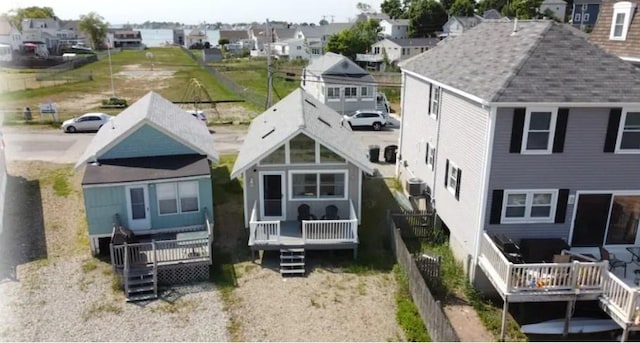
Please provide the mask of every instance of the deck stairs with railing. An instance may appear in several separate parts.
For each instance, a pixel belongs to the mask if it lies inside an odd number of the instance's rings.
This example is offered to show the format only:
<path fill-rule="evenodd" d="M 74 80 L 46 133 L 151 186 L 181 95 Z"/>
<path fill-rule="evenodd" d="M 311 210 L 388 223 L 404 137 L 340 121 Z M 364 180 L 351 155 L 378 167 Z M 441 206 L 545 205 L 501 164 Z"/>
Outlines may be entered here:
<path fill-rule="evenodd" d="M 296 275 L 303 275 L 306 273 L 305 264 L 305 249 L 301 247 L 289 247 L 285 248 L 280 248 L 280 271 L 281 275 L 285 276 Z"/>
<path fill-rule="evenodd" d="M 155 267 L 150 266 L 137 267 L 139 268 L 129 269 L 127 272 L 123 274 L 125 295 L 127 301 L 137 301 L 148 300 L 157 298 L 157 271 Z"/>

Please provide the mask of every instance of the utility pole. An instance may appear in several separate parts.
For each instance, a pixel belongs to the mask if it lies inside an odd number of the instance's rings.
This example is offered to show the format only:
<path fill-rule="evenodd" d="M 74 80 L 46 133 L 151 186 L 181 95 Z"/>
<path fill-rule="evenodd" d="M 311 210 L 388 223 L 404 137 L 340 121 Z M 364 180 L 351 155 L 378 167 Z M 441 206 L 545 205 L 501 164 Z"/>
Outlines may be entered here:
<path fill-rule="evenodd" d="M 266 31 L 267 43 L 266 47 L 267 51 L 267 79 L 268 83 L 267 88 L 267 97 L 265 107 L 265 109 L 271 107 L 272 99 L 272 76 L 271 53 L 271 32 L 269 26 L 269 21 L 267 17 L 266 24 Z"/>

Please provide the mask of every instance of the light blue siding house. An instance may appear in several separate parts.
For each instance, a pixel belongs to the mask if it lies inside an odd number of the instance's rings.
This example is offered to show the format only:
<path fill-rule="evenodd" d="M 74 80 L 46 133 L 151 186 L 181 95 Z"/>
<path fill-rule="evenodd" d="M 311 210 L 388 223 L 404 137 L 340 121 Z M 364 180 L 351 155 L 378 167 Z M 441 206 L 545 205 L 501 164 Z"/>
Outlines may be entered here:
<path fill-rule="evenodd" d="M 82 184 L 91 249 L 93 254 L 110 252 L 114 269 L 124 273 L 125 288 L 128 299 L 148 298 L 149 294 L 128 285 L 128 281 L 139 278 L 141 273 L 153 273 L 153 283 L 137 288 L 147 290 L 152 284 L 154 297 L 157 279 L 156 273 L 172 282 L 185 280 L 172 280 L 177 273 L 172 269 L 192 267 L 191 274 L 208 274 L 208 267 L 211 263 L 211 243 L 213 239 L 213 207 L 211 177 L 211 164 L 218 162 L 218 155 L 208 129 L 199 121 L 174 104 L 151 91 L 100 129 L 78 162 L 76 168 L 86 165 Z"/>
<path fill-rule="evenodd" d="M 398 174 L 410 186 L 421 182 L 443 228 L 448 229 L 450 246 L 455 256 L 465 267 L 475 286 L 503 298 L 506 314 L 510 302 L 600 301 L 603 309 L 625 330 L 623 339 L 630 330 L 640 331 L 640 317 L 635 321 L 640 282 L 635 282 L 632 268 L 640 253 L 640 71 L 631 64 L 590 43 L 579 30 L 551 21 L 527 21 L 509 22 L 486 20 L 452 40 L 402 63 L 403 81 L 402 116 Z M 611 271 L 614 260 L 604 249 L 608 249 L 624 262 Z M 421 187 L 408 187 L 409 191 L 420 193 Z"/>

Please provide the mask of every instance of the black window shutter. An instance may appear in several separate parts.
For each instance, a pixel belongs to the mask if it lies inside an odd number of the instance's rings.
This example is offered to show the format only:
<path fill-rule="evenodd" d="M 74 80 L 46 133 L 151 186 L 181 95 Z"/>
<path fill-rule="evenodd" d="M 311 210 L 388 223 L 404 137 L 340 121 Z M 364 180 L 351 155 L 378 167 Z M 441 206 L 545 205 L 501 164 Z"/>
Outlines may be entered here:
<path fill-rule="evenodd" d="M 500 224 L 501 220 L 502 207 L 504 192 L 505 191 L 501 189 L 493 190 L 492 198 L 492 202 L 490 216 L 490 224 Z"/>
<path fill-rule="evenodd" d="M 432 89 L 433 85 L 431 84 L 429 84 L 428 105 L 428 113 L 426 114 L 430 115 L 431 113 L 431 105 Z"/>
<path fill-rule="evenodd" d="M 515 108 L 514 111 L 512 128 L 511 137 L 510 149 L 510 153 L 521 153 L 522 138 L 524 126 L 525 117 L 526 109 L 524 108 Z"/>
<path fill-rule="evenodd" d="M 555 219 L 554 223 L 564 223 L 565 221 L 567 206 L 568 199 L 569 193 L 569 189 L 560 189 L 558 193 L 557 205 Z"/>
<path fill-rule="evenodd" d="M 427 141 L 426 146 L 425 158 L 425 162 L 428 166 L 429 160 L 429 156 L 430 146 L 428 142 Z"/>
<path fill-rule="evenodd" d="M 449 161 L 447 158 L 446 163 L 445 174 L 444 183 L 445 189 L 448 185 L 448 179 L 449 165 Z"/>
<path fill-rule="evenodd" d="M 604 148 L 604 152 L 614 152 L 618 133 L 619 126 L 621 118 L 622 108 L 612 108 L 610 111 L 605 141 Z"/>
<path fill-rule="evenodd" d="M 554 140 L 553 144 L 552 153 L 559 153 L 563 152 L 564 145 L 568 120 L 569 110 L 568 108 L 559 108 L 557 117 Z"/>
<path fill-rule="evenodd" d="M 457 172 L 457 180 L 456 185 L 455 196 L 456 200 L 459 200 L 460 194 L 461 176 L 461 169 L 458 169 Z"/>
<path fill-rule="evenodd" d="M 433 158 L 434 160 L 431 166 L 431 170 L 434 171 L 435 165 L 435 148 L 431 148 L 433 151 Z"/>

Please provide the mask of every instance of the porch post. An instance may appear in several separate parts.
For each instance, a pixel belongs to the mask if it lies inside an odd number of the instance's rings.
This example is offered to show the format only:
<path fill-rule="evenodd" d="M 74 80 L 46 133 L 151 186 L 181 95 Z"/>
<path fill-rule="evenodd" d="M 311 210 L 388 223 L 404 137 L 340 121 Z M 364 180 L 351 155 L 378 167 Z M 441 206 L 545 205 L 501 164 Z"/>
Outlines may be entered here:
<path fill-rule="evenodd" d="M 572 315 L 573 308 L 575 303 L 575 299 L 574 299 L 567 301 L 566 313 L 563 331 L 562 337 L 567 337 L 568 335 L 570 322 Z"/>
<path fill-rule="evenodd" d="M 623 329 L 623 333 L 622 333 L 620 341 L 622 342 L 626 342 L 628 338 L 629 330 L 629 324 L 626 324 L 624 328 Z"/>
<path fill-rule="evenodd" d="M 509 305 L 507 296 L 505 296 L 503 305 L 502 322 L 501 321 L 500 341 L 505 341 L 506 328 L 506 324 L 508 309 Z"/>

